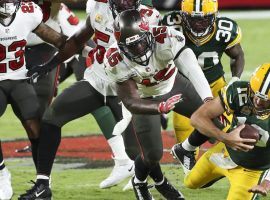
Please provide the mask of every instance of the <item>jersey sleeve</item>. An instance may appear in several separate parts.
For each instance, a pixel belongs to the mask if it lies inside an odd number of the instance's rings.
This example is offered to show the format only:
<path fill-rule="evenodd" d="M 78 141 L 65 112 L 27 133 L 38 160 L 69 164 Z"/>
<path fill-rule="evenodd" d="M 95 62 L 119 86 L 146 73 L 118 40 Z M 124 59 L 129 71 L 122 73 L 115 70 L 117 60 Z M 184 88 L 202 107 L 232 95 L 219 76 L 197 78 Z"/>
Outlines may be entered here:
<path fill-rule="evenodd" d="M 171 51 L 174 59 L 176 58 L 179 53 L 179 52 L 183 50 L 184 47 L 185 49 L 185 38 L 183 34 L 181 34 L 183 33 L 174 29 L 175 28 L 168 27 L 168 38 L 170 39 Z"/>
<path fill-rule="evenodd" d="M 140 5 L 139 10 L 141 15 L 144 16 L 149 23 L 149 25 L 154 26 L 160 25 L 159 24 L 159 23 L 161 19 L 161 15 L 158 10 L 155 9 L 155 8 L 142 5 Z"/>
<path fill-rule="evenodd" d="M 90 11 L 93 11 L 95 6 L 95 2 L 92 0 L 88 0 L 86 4 L 86 12 L 88 15 L 92 12 Z"/>
<path fill-rule="evenodd" d="M 180 11 L 172 11 L 165 13 L 165 14 L 162 19 L 161 21 L 161 25 L 168 26 L 172 27 L 179 31 L 183 31 L 182 30 L 181 24 L 182 20 L 180 13 Z"/>
<path fill-rule="evenodd" d="M 41 8 L 36 4 L 32 2 L 25 4 L 25 6 L 30 6 L 32 3 L 34 10 L 33 8 L 32 19 L 33 20 L 32 27 L 33 25 L 32 30 L 33 30 L 37 28 L 41 23 L 43 18 L 43 14 Z"/>
<path fill-rule="evenodd" d="M 123 82 L 131 78 L 128 68 L 124 62 L 123 63 L 123 58 L 117 48 L 113 47 L 112 47 L 107 50 L 103 61 L 106 74 L 111 81 L 116 82 Z"/>
<path fill-rule="evenodd" d="M 242 38 L 242 33 L 241 29 L 236 22 L 230 19 L 226 18 L 225 18 L 226 20 L 223 21 L 226 21 L 227 19 L 227 22 L 229 28 L 227 29 L 231 28 L 230 34 L 230 38 L 228 42 L 226 42 L 226 49 L 228 49 L 240 43 Z M 223 23 L 225 27 L 226 23 L 225 23 Z M 226 32 L 225 33 L 226 35 Z"/>
<path fill-rule="evenodd" d="M 231 84 L 226 86 L 222 88 L 219 92 L 219 96 L 223 105 L 223 106 L 227 113 L 235 113 L 233 112 L 237 109 L 236 108 L 237 103 L 238 95 L 235 83 L 233 83 Z"/>

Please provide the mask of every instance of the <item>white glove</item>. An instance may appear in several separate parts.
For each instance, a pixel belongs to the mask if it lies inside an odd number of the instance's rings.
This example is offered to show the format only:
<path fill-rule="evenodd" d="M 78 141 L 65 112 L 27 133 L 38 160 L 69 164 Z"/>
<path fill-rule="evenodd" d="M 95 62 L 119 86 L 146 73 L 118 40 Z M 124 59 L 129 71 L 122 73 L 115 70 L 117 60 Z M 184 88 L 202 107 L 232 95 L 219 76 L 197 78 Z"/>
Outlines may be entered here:
<path fill-rule="evenodd" d="M 241 78 L 235 76 L 233 77 L 232 77 L 228 84 L 229 85 L 236 81 L 239 81 L 240 79 Z"/>

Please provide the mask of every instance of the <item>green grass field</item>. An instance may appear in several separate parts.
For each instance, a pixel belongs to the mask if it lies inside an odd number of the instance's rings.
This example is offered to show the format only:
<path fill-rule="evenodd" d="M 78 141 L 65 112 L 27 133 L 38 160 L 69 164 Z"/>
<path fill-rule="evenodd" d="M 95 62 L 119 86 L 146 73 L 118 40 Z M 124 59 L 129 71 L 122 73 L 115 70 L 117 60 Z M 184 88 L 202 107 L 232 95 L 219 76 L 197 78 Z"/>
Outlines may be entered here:
<path fill-rule="evenodd" d="M 53 187 L 55 200 L 65 200 L 69 199 L 74 200 L 103 199 L 101 200 L 110 199 L 120 200 L 125 199 L 133 199 L 133 195 L 131 191 L 127 192 L 122 192 L 122 188 L 124 183 L 116 187 L 106 190 L 100 190 L 98 187 L 99 183 L 110 173 L 110 169 L 106 168 L 98 169 L 62 169 L 56 166 L 53 172 Z M 270 41 L 270 19 L 261 19 L 259 20 L 237 20 L 243 32 L 242 46 L 245 52 L 246 63 L 245 70 L 243 74 L 243 79 L 248 79 L 254 69 L 262 63 L 266 62 L 270 62 L 270 57 L 268 44 Z M 166 175 L 185 195 L 187 200 L 200 200 L 198 199 L 221 200 L 226 199 L 228 184 L 227 180 L 223 180 L 208 189 L 199 190 L 193 191 L 182 187 L 183 174 L 179 166 L 173 165 L 162 165 Z M 7 160 L 7 164 L 12 173 L 14 190 L 15 194 L 14 198 L 25 190 L 29 188 L 28 180 L 33 179 L 35 173 L 29 160 L 20 159 L 22 160 Z M 0 131 L 1 139 L 8 140 L 22 138 L 26 138 L 26 135 L 20 123 L 14 115 L 10 107 L 8 107 L 5 113 L 0 120 Z M 63 136 L 91 134 L 100 132 L 91 114 L 82 118 L 72 121 L 63 128 Z M 224 65 L 227 73 L 226 77 L 230 77 L 228 59 L 224 58 Z M 66 83 L 61 86 L 61 90 L 68 86 L 74 79 L 70 78 Z M 160 199 L 157 193 L 153 191 L 156 199 Z M 85 15 L 81 13 L 78 14 L 82 19 Z M 172 129 L 171 119 L 169 129 Z"/>

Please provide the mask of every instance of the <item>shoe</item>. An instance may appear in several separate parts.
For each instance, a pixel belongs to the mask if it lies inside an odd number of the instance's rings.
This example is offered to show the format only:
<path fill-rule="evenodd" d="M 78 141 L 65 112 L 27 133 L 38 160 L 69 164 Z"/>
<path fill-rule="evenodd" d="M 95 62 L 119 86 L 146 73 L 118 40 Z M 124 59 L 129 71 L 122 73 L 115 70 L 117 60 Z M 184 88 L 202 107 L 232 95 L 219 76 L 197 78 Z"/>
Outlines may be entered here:
<path fill-rule="evenodd" d="M 161 195 L 167 199 L 168 200 L 184 200 L 184 198 L 183 194 L 179 191 L 172 185 L 169 183 L 166 177 L 164 177 L 164 180 L 162 184 L 160 185 L 155 185 L 155 187 Z"/>
<path fill-rule="evenodd" d="M 11 175 L 6 166 L 4 169 L 0 170 L 0 200 L 8 200 L 12 198 L 13 192 L 12 186 L 11 183 Z"/>
<path fill-rule="evenodd" d="M 125 191 L 134 189 L 133 188 L 132 183 L 132 179 L 129 179 L 128 183 L 124 186 L 122 190 Z"/>
<path fill-rule="evenodd" d="M 34 184 L 34 186 L 30 189 L 26 191 L 26 193 L 19 196 L 18 200 L 51 200 L 52 198 L 52 194 L 51 189 L 47 186 L 43 184 L 39 184 L 33 181 L 32 181 Z"/>
<path fill-rule="evenodd" d="M 195 155 L 195 151 L 188 151 L 183 148 L 181 144 L 175 144 L 172 148 L 171 153 L 175 159 L 177 159 L 181 164 L 183 168 L 185 174 L 186 174 L 193 168 L 196 163 Z"/>
<path fill-rule="evenodd" d="M 125 179 L 129 177 L 134 175 L 134 162 L 130 160 L 124 160 L 114 159 L 115 165 L 112 171 L 108 177 L 99 184 L 100 188 L 103 189 L 111 187 L 116 185 Z"/>
<path fill-rule="evenodd" d="M 154 200 L 153 196 L 152 195 L 149 190 L 147 182 L 143 183 L 136 183 L 134 182 L 135 176 L 133 176 L 131 180 L 134 192 L 135 192 L 136 199 L 139 200 Z"/>
<path fill-rule="evenodd" d="M 161 125 L 162 129 L 165 130 L 167 129 L 168 125 L 169 118 L 168 118 L 167 114 L 162 114 L 160 115 Z"/>

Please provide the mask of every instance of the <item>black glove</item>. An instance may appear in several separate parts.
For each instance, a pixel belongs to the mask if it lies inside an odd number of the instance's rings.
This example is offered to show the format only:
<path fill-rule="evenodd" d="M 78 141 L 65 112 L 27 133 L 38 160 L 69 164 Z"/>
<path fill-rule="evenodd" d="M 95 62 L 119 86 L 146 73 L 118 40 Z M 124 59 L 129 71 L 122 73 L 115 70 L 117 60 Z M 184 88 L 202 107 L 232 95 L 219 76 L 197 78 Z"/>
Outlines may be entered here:
<path fill-rule="evenodd" d="M 59 63 L 55 57 L 46 63 L 32 67 L 29 67 L 29 69 L 27 73 L 27 75 L 29 78 L 30 83 L 32 83 L 36 82 L 37 78 L 44 76 L 59 65 Z"/>

